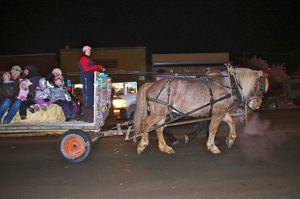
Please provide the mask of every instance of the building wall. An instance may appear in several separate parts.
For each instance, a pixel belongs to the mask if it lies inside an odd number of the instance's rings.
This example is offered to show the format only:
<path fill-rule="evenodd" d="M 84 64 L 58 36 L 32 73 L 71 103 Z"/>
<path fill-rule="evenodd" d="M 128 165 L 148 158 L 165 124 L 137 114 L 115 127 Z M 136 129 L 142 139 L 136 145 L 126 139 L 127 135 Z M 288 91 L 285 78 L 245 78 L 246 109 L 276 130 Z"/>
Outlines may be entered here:
<path fill-rule="evenodd" d="M 196 73 L 206 73 L 207 68 L 220 67 L 224 66 L 225 63 L 229 62 L 229 53 L 189 53 L 185 54 L 153 54 L 152 57 L 153 72 L 162 71 L 162 70 L 169 73 L 195 74 Z"/>
<path fill-rule="evenodd" d="M 38 68 L 38 69 L 41 74 L 41 75 L 45 76 L 51 72 L 53 68 L 57 67 L 58 66 L 57 59 L 57 55 L 54 53 L 48 53 L 46 54 L 32 54 L 12 55 L 1 55 L 0 58 L 0 71 L 10 71 L 11 67 L 15 65 L 19 65 L 23 70 L 26 65 L 32 65 Z"/>
<path fill-rule="evenodd" d="M 98 48 L 92 49 L 92 53 L 91 57 L 97 64 L 101 65 L 106 69 L 107 73 L 112 73 L 121 72 L 117 75 L 112 75 L 114 79 L 118 78 L 120 82 L 124 78 L 128 81 L 132 81 L 138 79 L 138 77 L 130 75 L 129 77 L 125 77 L 121 73 L 122 70 L 127 71 L 147 71 L 146 60 L 146 47 L 123 47 L 121 48 Z M 79 59 L 82 54 L 81 49 L 60 49 L 60 65 L 65 75 L 70 79 L 74 81 L 79 81 L 79 70 L 78 65 Z"/>
<path fill-rule="evenodd" d="M 153 54 L 152 57 L 152 61 L 154 65 L 165 64 L 174 64 L 178 63 L 195 64 L 201 63 L 202 64 L 207 64 L 224 63 L 229 61 L 229 53 L 225 52 L 227 53 L 186 53 L 180 54 L 182 53 L 174 54 Z"/>

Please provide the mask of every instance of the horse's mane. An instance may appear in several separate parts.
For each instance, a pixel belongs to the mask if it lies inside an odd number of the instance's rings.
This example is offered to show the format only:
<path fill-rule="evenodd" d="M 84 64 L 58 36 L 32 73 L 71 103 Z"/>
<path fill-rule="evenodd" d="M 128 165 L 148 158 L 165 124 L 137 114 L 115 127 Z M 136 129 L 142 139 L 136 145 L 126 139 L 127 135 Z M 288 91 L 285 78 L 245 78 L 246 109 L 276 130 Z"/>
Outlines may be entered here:
<path fill-rule="evenodd" d="M 258 71 L 252 70 L 248 68 L 235 68 L 235 72 L 238 76 L 239 82 L 242 88 L 241 93 L 242 96 L 243 94 L 243 97 L 248 97 L 253 89 L 256 82 L 257 74 Z"/>

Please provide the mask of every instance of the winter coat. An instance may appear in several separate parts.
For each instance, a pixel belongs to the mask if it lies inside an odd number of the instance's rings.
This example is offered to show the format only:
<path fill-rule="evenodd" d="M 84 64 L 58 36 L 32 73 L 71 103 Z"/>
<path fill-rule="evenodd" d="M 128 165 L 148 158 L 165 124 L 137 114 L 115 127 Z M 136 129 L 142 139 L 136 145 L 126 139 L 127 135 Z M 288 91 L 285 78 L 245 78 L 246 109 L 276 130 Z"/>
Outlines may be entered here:
<path fill-rule="evenodd" d="M 35 101 L 36 100 L 45 99 L 49 99 L 49 100 L 51 99 L 51 95 L 52 95 L 49 87 L 47 86 L 43 89 L 42 89 L 38 86 L 36 89 Z"/>
<path fill-rule="evenodd" d="M 32 83 L 32 84 L 29 88 L 29 94 L 33 99 L 35 95 L 35 91 L 37 87 L 39 84 L 39 80 L 41 77 L 41 76 L 38 70 L 35 66 L 33 66 L 29 65 L 24 68 L 28 70 L 28 75 L 23 78 L 29 79 Z"/>
<path fill-rule="evenodd" d="M 53 86 L 55 87 L 50 88 L 51 94 L 51 100 L 53 103 L 59 100 L 61 100 L 66 101 L 64 100 L 70 101 L 70 97 L 69 95 L 63 86 Z"/>
<path fill-rule="evenodd" d="M 2 82 L 0 86 L 0 94 L 1 98 L 4 98 L 8 97 L 13 99 L 14 98 L 19 94 L 19 89 L 20 91 L 18 81 L 13 81 L 9 83 L 4 83 Z"/>

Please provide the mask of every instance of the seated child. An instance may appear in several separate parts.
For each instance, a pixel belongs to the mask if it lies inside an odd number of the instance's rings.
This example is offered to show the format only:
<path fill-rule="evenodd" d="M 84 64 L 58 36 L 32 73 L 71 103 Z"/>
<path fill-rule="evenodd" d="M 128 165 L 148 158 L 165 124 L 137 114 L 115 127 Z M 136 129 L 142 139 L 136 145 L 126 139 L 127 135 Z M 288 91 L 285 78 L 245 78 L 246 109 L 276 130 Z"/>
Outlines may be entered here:
<path fill-rule="evenodd" d="M 55 68 L 52 70 L 52 74 L 55 76 L 62 76 L 62 72 L 60 68 Z"/>
<path fill-rule="evenodd" d="M 61 86 L 62 84 L 64 87 L 65 81 L 64 83 L 64 78 L 62 74 L 62 72 L 60 68 L 54 68 L 50 74 L 47 79 L 48 80 L 50 84 L 54 85 L 54 79 L 55 77 L 59 77 L 61 82 Z"/>
<path fill-rule="evenodd" d="M 2 77 L 4 85 L 6 83 L 11 83 L 14 81 L 11 80 L 11 76 L 9 72 L 4 72 Z"/>
<path fill-rule="evenodd" d="M 32 85 L 31 81 L 29 79 L 25 79 L 21 81 L 19 86 L 20 90 L 18 95 L 17 98 L 18 99 L 22 101 L 23 101 L 27 100 L 27 96 L 29 93 L 29 86 Z"/>
<path fill-rule="evenodd" d="M 81 109 L 80 102 L 73 94 L 73 88 L 71 80 L 68 79 L 66 82 L 66 89 L 71 98 L 71 100 L 75 109 L 75 111 L 79 116 L 81 113 Z"/>
<path fill-rule="evenodd" d="M 55 76 L 53 81 L 54 83 L 53 87 L 50 88 L 51 94 L 51 101 L 56 104 L 60 106 L 62 108 L 65 115 L 67 121 L 72 119 L 76 117 L 76 111 L 74 106 L 72 102 L 71 103 L 71 98 L 70 96 L 64 87 L 63 84 L 62 76 Z"/>
<path fill-rule="evenodd" d="M 39 83 L 39 87 L 38 85 L 35 91 L 35 100 L 36 104 L 29 106 L 32 108 L 36 111 L 38 111 L 41 109 L 45 111 L 46 111 L 49 106 L 50 105 L 52 104 L 51 97 L 51 92 L 49 87 L 45 78 L 40 78 Z"/>

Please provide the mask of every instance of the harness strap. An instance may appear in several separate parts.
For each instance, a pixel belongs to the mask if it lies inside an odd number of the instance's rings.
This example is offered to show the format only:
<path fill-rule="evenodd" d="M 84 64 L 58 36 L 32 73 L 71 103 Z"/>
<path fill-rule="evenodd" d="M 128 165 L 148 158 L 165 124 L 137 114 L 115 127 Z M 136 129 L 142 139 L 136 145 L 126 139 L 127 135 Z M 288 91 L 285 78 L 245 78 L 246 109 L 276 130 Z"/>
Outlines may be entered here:
<path fill-rule="evenodd" d="M 159 99 L 151 98 L 146 98 L 147 101 L 151 101 L 159 104 L 167 106 L 169 109 L 173 110 L 178 113 L 180 114 L 184 114 L 184 113 L 180 111 L 171 105 L 167 102 L 163 101 Z"/>
<path fill-rule="evenodd" d="M 162 92 L 165 88 L 167 86 L 168 86 L 167 90 L 168 94 L 168 98 L 169 98 L 170 90 L 170 83 L 172 79 L 173 78 L 168 78 L 168 79 L 163 86 L 159 92 L 156 97 L 157 100 L 158 98 Z"/>
<path fill-rule="evenodd" d="M 208 103 L 193 110 L 179 116 L 174 118 L 173 119 L 169 121 L 164 123 L 164 124 L 159 125 L 154 128 L 149 130 L 150 131 L 157 129 L 173 122 L 183 118 L 186 116 L 187 116 L 204 108 L 212 104 L 211 103 L 210 101 L 209 103 Z M 226 99 L 231 97 L 231 94 L 230 93 L 213 101 L 214 104 L 218 102 Z"/>
<path fill-rule="evenodd" d="M 171 94 L 170 84 L 173 79 L 174 78 L 168 78 L 168 80 L 166 81 L 157 95 L 155 99 L 151 99 L 150 101 L 154 101 L 156 102 L 167 106 L 170 111 L 170 92 Z M 162 101 L 158 99 L 161 94 L 166 87 L 167 93 L 167 103 Z"/>
<path fill-rule="evenodd" d="M 212 113 L 213 106 L 215 102 L 212 90 L 210 83 L 208 81 L 207 85 L 209 89 L 210 95 L 211 99 L 210 97 L 210 101 L 211 107 L 209 113 L 209 117 L 211 117 Z"/>
<path fill-rule="evenodd" d="M 203 83 L 205 83 L 209 90 L 210 98 L 210 103 L 209 103 L 211 106 L 209 113 L 209 117 L 211 117 L 212 113 L 213 106 L 214 102 L 214 98 L 213 93 L 210 82 L 209 83 L 209 78 L 205 77 L 202 79 Z"/>

